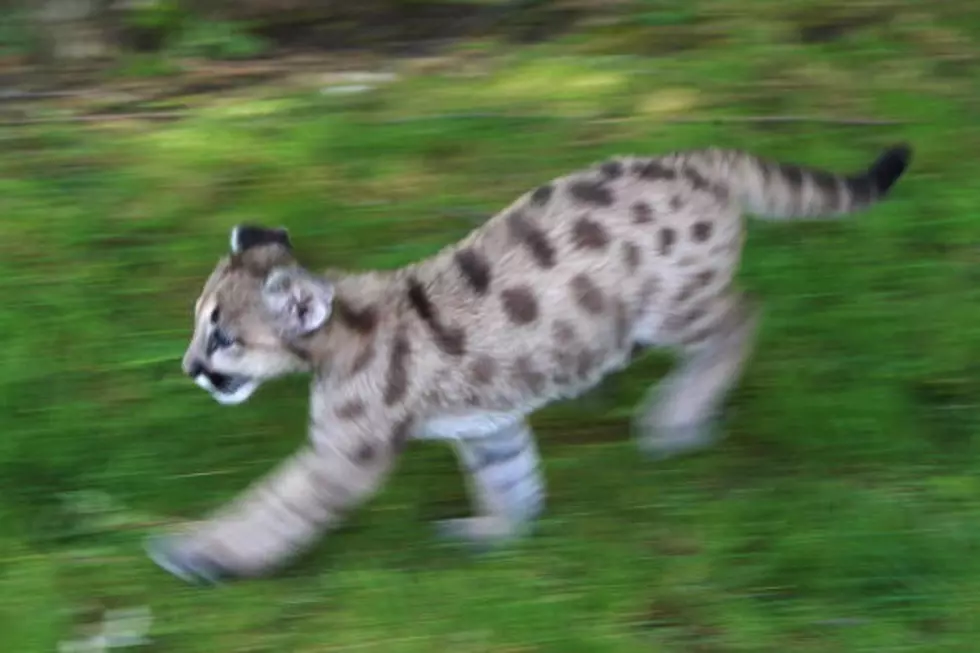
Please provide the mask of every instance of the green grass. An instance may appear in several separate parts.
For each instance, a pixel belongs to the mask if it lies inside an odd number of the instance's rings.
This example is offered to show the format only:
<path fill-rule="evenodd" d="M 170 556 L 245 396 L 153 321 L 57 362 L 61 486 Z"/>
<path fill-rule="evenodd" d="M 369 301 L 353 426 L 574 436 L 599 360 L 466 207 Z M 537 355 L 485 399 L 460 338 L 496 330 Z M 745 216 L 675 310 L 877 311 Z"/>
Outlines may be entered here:
<path fill-rule="evenodd" d="M 810 19 L 778 4 L 757 2 L 748 15 L 719 0 L 696 5 L 713 44 L 652 58 L 603 53 L 609 34 L 526 48 L 489 46 L 490 78 L 415 76 L 369 95 L 340 98 L 297 93 L 204 106 L 176 124 L 42 127 L 0 131 L 0 327 L 5 335 L 0 412 L 0 651 L 53 651 L 93 609 L 151 605 L 158 651 L 598 652 L 975 651 L 980 628 L 980 441 L 980 291 L 980 130 L 977 125 L 976 11 L 945 15 L 928 3 L 892 3 L 887 21 L 856 29 L 835 42 L 801 45 L 795 27 Z M 768 306 L 757 352 L 730 403 L 725 443 L 702 455 L 656 464 L 640 458 L 626 431 L 631 404 L 668 368 L 665 357 L 648 358 L 578 401 L 535 414 L 550 490 L 549 510 L 536 536 L 497 554 L 477 559 L 435 543 L 426 522 L 468 509 L 453 455 L 437 444 L 413 444 L 389 486 L 285 575 L 208 591 L 184 586 L 146 561 L 139 540 L 155 527 L 200 515 L 228 498 L 294 448 L 305 434 L 305 383 L 295 378 L 265 388 L 245 406 L 223 409 L 179 374 L 179 358 L 190 334 L 192 302 L 237 221 L 288 225 L 304 261 L 313 266 L 393 267 L 433 252 L 467 232 L 467 215 L 493 213 L 527 188 L 614 152 L 647 153 L 709 145 L 745 147 L 766 155 L 844 170 L 864 166 L 883 146 L 901 139 L 916 145 L 915 165 L 888 202 L 846 223 L 752 225 L 741 277 Z M 673 124 L 661 119 L 693 114 L 711 116 L 797 113 L 904 120 L 904 126 Z"/>

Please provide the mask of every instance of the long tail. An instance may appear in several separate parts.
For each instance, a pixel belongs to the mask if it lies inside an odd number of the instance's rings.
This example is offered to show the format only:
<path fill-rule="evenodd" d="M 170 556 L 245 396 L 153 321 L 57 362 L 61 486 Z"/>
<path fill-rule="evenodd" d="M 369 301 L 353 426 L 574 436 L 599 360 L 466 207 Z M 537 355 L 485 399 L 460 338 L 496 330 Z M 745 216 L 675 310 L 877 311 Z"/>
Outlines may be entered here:
<path fill-rule="evenodd" d="M 912 156 L 911 146 L 900 144 L 887 149 L 865 170 L 856 174 L 842 175 L 818 169 L 771 161 L 743 152 L 725 152 L 715 161 L 714 170 L 744 210 L 764 219 L 787 219 L 837 215 L 862 210 L 883 199 L 908 167 Z"/>

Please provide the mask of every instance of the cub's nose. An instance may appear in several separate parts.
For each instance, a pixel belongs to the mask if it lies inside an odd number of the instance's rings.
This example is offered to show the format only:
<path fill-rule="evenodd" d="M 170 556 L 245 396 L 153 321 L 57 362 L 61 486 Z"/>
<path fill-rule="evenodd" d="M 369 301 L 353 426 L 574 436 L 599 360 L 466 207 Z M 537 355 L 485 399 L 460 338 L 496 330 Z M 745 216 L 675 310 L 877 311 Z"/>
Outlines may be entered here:
<path fill-rule="evenodd" d="M 193 360 L 185 365 L 184 369 L 186 374 L 193 379 L 204 373 L 205 373 L 205 368 L 202 362 L 198 360 Z"/>

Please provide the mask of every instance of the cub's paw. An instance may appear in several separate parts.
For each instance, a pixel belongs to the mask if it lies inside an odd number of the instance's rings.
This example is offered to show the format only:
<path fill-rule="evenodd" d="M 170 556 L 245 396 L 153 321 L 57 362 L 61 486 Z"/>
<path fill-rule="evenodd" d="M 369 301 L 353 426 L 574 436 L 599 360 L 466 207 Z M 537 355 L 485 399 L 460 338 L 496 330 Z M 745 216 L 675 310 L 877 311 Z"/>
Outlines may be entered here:
<path fill-rule="evenodd" d="M 638 425 L 636 436 L 642 453 L 653 460 L 659 461 L 697 452 L 710 447 L 720 440 L 721 428 L 718 419 L 707 419 L 703 421 L 686 424 L 667 426 L 656 426 Z"/>
<path fill-rule="evenodd" d="M 230 580 L 232 575 L 222 566 L 202 553 L 193 551 L 180 536 L 153 536 L 146 540 L 144 547 L 149 558 L 159 567 L 189 584 L 208 586 L 218 585 L 223 581 Z"/>
<path fill-rule="evenodd" d="M 436 521 L 433 525 L 437 538 L 448 543 L 460 544 L 473 553 L 482 554 L 489 553 L 502 547 L 518 538 L 521 534 L 518 529 L 502 518 L 490 517 L 471 517 Z"/>

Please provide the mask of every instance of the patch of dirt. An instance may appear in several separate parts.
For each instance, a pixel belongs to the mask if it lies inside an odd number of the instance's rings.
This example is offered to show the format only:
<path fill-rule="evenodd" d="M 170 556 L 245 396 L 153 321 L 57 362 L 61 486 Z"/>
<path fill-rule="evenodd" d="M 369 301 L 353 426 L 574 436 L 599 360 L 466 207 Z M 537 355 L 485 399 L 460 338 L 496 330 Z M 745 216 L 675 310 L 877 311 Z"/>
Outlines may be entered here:
<path fill-rule="evenodd" d="M 886 23 L 893 19 L 894 11 L 887 7 L 873 7 L 868 9 L 848 5 L 840 7 L 817 6 L 796 14 L 793 21 L 796 25 L 798 35 L 801 41 L 808 44 L 833 42 L 844 38 L 852 33 L 868 27 Z"/>
<path fill-rule="evenodd" d="M 492 3 L 427 0 L 423 2 L 396 2 L 381 0 L 361 0 L 357 2 L 326 3 L 317 8 L 311 6 L 280 9 L 271 7 L 248 16 L 237 16 L 229 6 L 228 18 L 247 18 L 251 26 L 250 33 L 274 45 L 275 56 L 300 51 L 330 52 L 367 49 L 391 55 L 417 55 L 430 52 L 442 43 L 491 34 L 519 42 L 533 42 L 551 38 L 569 28 L 584 13 L 584 9 L 535 0 L 512 0 Z"/>
<path fill-rule="evenodd" d="M 512 0 L 500 3 L 426 2 L 368 2 L 372 9 L 363 3 L 342 3 L 320 13 L 282 12 L 254 20 L 249 31 L 272 45 L 269 50 L 250 59 L 230 61 L 171 59 L 167 74 L 125 79 L 109 74 L 121 61 L 60 62 L 57 66 L 38 65 L 27 58 L 6 57 L 0 60 L 0 108 L 9 122 L 29 122 L 39 107 L 70 110 L 85 104 L 89 112 L 134 113 L 184 107 L 184 101 L 192 97 L 207 96 L 263 85 L 309 85 L 309 80 L 332 73 L 387 68 L 396 60 L 442 56 L 448 48 L 468 39 L 489 36 L 520 42 L 542 41 L 563 33 L 575 25 L 583 10 L 529 0 Z M 167 60 L 170 55 L 161 50 L 160 56 Z"/>

